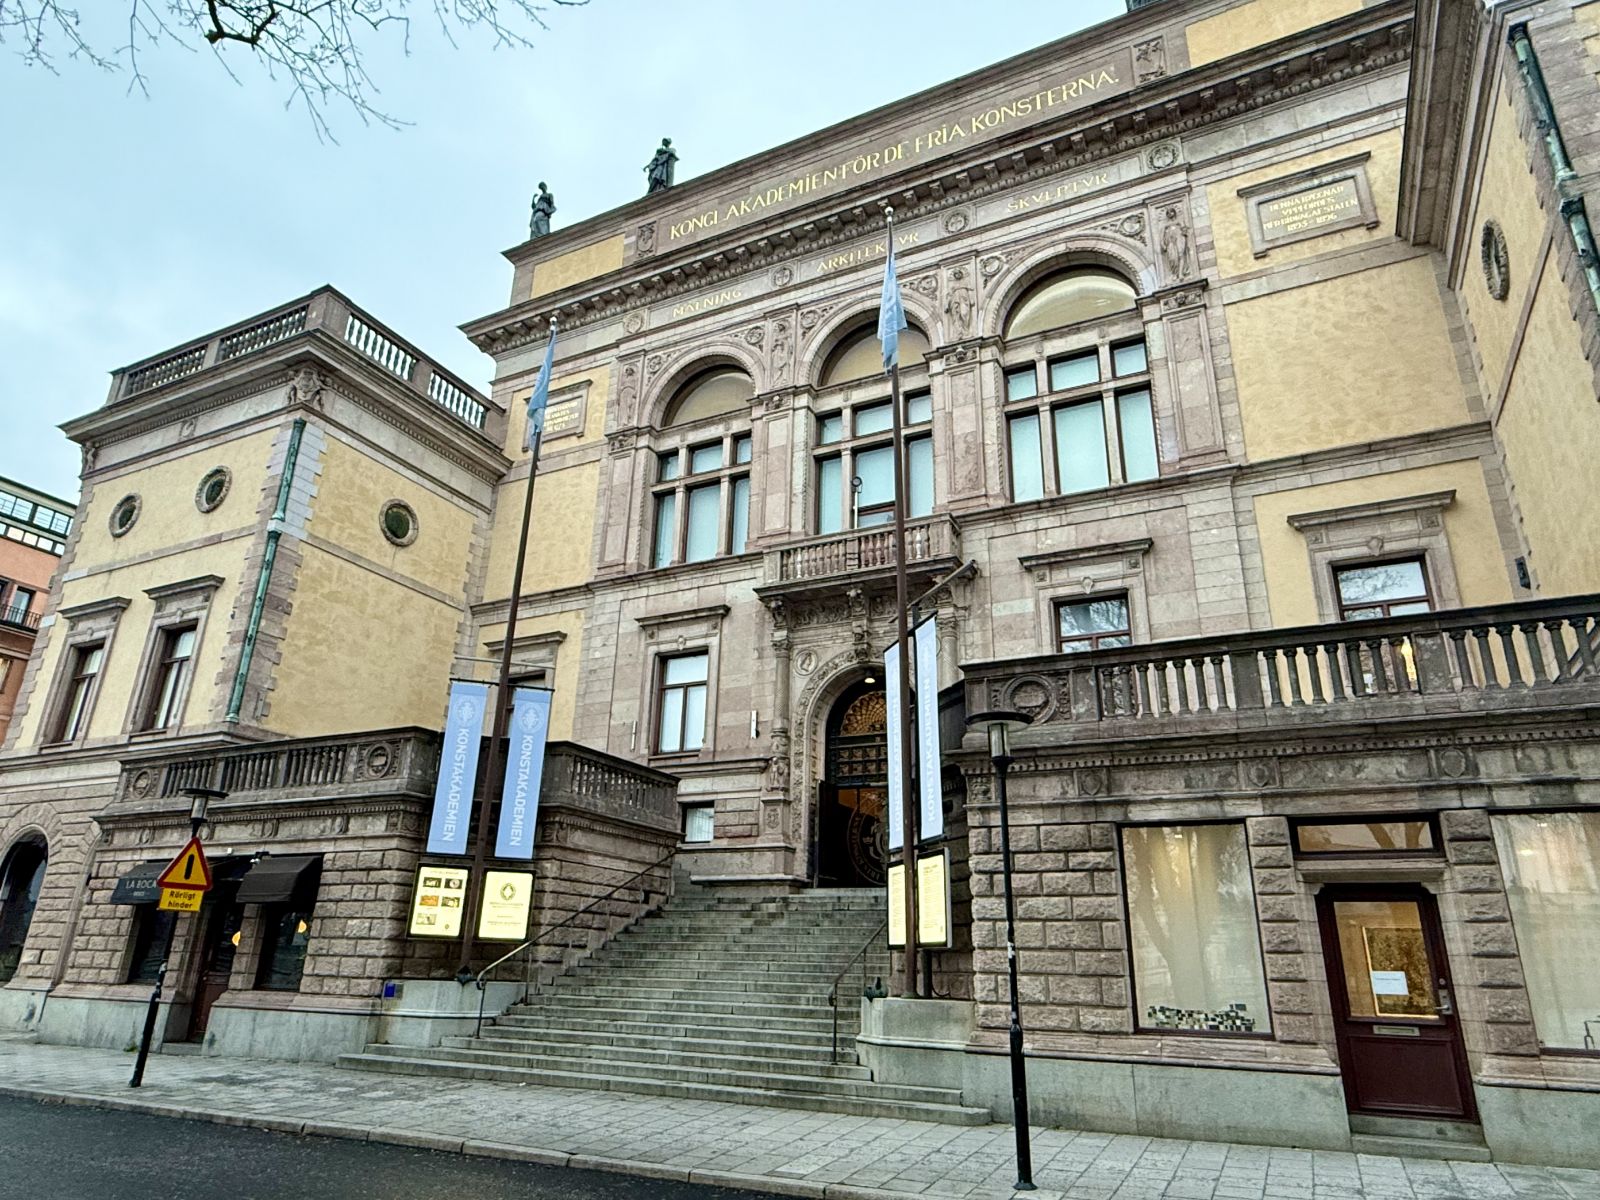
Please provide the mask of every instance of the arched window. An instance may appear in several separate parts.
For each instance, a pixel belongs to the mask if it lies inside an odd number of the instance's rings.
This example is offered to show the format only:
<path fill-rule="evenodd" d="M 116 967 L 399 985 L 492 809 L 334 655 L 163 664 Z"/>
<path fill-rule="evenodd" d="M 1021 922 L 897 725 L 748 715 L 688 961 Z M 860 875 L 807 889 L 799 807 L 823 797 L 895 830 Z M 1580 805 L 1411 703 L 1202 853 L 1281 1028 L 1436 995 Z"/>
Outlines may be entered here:
<path fill-rule="evenodd" d="M 753 380 L 741 370 L 731 367 L 717 367 L 697 375 L 680 388 L 667 407 L 662 424 L 664 428 L 682 424 L 688 424 L 715 417 L 746 413 L 755 392 Z"/>
<path fill-rule="evenodd" d="M 10 981 L 17 971 L 46 870 L 47 856 L 46 848 L 41 842 L 29 841 L 15 846 L 0 869 L 0 984 Z"/>
<path fill-rule="evenodd" d="M 1131 311 L 1136 308 L 1136 292 L 1133 286 L 1119 274 L 1103 268 L 1074 268 L 1050 274 L 1031 286 L 1011 309 L 1003 334 L 1008 340 Z"/>
<path fill-rule="evenodd" d="M 1135 287 L 1119 273 L 1100 267 L 1075 267 L 1049 274 L 1028 288 L 1011 308 L 1003 332 L 1008 342 L 1059 329 L 1055 336 L 1030 342 L 1032 349 L 1008 352 L 1004 375 L 1011 496 L 1014 501 L 1028 501 L 1154 479 L 1160 472 L 1148 358 Z"/>
<path fill-rule="evenodd" d="M 825 387 L 858 380 L 880 377 L 884 374 L 881 344 L 878 339 L 876 323 L 866 323 L 852 330 L 841 338 L 826 358 L 819 380 L 819 387 Z M 903 369 L 923 363 L 929 350 L 929 343 L 925 334 L 914 326 L 909 326 L 899 334 L 899 365 Z"/>
<path fill-rule="evenodd" d="M 652 540 L 649 555 L 650 566 L 659 567 L 745 553 L 747 539 L 752 451 L 748 414 L 755 388 L 750 376 L 736 367 L 714 367 L 688 379 L 665 407 L 661 427 L 668 435 L 654 459 Z"/>

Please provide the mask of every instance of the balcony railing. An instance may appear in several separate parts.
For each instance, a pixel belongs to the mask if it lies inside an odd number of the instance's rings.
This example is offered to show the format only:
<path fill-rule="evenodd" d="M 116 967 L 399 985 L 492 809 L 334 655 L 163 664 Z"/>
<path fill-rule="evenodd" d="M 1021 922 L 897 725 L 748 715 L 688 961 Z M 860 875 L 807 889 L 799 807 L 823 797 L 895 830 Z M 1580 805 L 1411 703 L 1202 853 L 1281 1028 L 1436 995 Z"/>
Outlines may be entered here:
<path fill-rule="evenodd" d="M 0 625 L 37 631 L 42 615 L 40 611 L 14 606 L 8 606 L 0 609 Z"/>
<path fill-rule="evenodd" d="M 332 799 L 399 792 L 423 797 L 432 794 L 438 763 L 440 736 L 427 731 L 408 729 L 342 737 L 253 744 L 142 759 L 125 763 L 117 797 L 129 804 L 173 799 L 193 788 L 218 789 L 232 798 L 283 800 L 297 798 Z M 681 822 L 676 799 L 677 778 L 573 743 L 553 742 L 548 745 L 540 804 L 564 804 L 599 816 L 676 833 Z M 498 798 L 498 784 L 488 790 Z"/>
<path fill-rule="evenodd" d="M 769 581 L 785 583 L 824 579 L 869 571 L 893 569 L 895 562 L 893 527 L 879 526 L 816 537 L 782 547 L 769 554 L 767 576 Z M 951 517 L 943 516 L 907 524 L 906 530 L 906 565 L 960 558 L 960 529 Z"/>
<path fill-rule="evenodd" d="M 1028 712 L 1038 724 L 1093 726 L 1095 736 L 1136 736 L 1163 727 L 1200 729 L 1266 723 L 1285 718 L 1327 722 L 1381 715 L 1566 704 L 1582 690 L 1600 695 L 1600 595 L 1557 600 L 1182 640 L 1050 657 L 971 664 L 965 668 L 969 711 L 998 706 Z"/>
<path fill-rule="evenodd" d="M 321 332 L 352 347 L 419 395 L 472 428 L 483 430 L 488 409 L 482 398 L 460 380 L 436 365 L 330 288 L 114 374 L 111 402 L 115 403 L 185 380 L 216 366 L 236 362 L 296 338 Z"/>

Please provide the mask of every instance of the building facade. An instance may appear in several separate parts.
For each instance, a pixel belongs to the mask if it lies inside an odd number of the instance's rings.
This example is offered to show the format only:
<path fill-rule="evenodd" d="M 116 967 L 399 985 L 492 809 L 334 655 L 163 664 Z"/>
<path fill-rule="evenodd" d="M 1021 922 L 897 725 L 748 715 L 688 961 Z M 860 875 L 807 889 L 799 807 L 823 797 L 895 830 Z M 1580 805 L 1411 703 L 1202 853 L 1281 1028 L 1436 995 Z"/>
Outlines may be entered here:
<path fill-rule="evenodd" d="M 1600 161 L 1600 3 L 1460 4 L 1451 0 L 1166 0 L 514 249 L 509 306 L 464 328 L 496 364 L 490 397 L 476 397 L 331 292 L 306 302 L 344 306 L 277 342 L 281 313 L 119 374 L 112 403 L 67 430 L 94 448 L 78 525 L 0 770 L 0 852 L 25 835 L 51 842 L 50 869 L 7 1005 L 24 1024 L 64 1002 L 86 1030 L 118 995 L 141 935 L 110 900 L 185 822 L 175 791 L 188 770 L 221 772 L 238 818 L 219 842 L 325 856 L 315 921 L 288 895 L 242 911 L 225 1013 L 379 1018 L 378 983 L 447 974 L 439 953 L 404 936 L 402 918 L 446 677 L 483 676 L 504 645 L 528 462 L 522 428 L 552 316 L 560 327 L 513 653 L 520 679 L 554 688 L 552 734 L 652 796 L 643 818 L 571 798 L 571 895 L 675 852 L 680 881 L 749 892 L 883 883 L 883 649 L 893 638 L 893 419 L 874 334 L 890 207 L 909 329 L 902 339 L 909 575 L 939 648 L 954 938 L 927 961 L 932 1000 L 872 1002 L 861 1052 L 882 1080 L 939 1081 L 1005 1113 L 1006 984 L 991 766 L 976 741 L 959 742 L 960 713 L 1002 706 L 1030 713 L 1010 784 L 1025 1017 L 1039 1119 L 1103 1129 L 1341 1148 L 1383 1136 L 1448 1136 L 1506 1158 L 1592 1164 L 1600 1098 L 1600 945 L 1600 859 L 1593 494 L 1584 470 L 1599 448 L 1600 282 L 1589 219 Z M 139 472 L 190 475 L 249 445 L 248 513 L 229 539 L 162 516 L 120 550 L 116 517 L 157 493 Z M 185 628 L 195 655 L 192 746 L 140 724 Z M 109 643 L 131 629 L 78 741 L 57 726 L 85 647 Z M 309 938 L 293 1003 L 248 985 L 293 937 Z M 331 737 L 337 779 L 290 769 Z M 259 571 L 272 531 L 289 567 Z M 394 503 L 409 511 L 409 543 L 385 523 Z M 253 346 L 233 368 L 218 347 L 231 336 Z"/>
<path fill-rule="evenodd" d="M 53 575 L 62 554 L 72 525 L 72 504 L 10 480 L 0 479 L 0 742 L 9 726 Z"/>

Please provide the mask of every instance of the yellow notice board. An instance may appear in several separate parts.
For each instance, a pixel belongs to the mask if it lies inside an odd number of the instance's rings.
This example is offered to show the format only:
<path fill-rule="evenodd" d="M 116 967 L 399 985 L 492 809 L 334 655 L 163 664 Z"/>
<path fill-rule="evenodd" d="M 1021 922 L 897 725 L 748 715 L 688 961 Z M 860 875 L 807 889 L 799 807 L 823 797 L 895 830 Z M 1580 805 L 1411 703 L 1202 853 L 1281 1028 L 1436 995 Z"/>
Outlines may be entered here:
<path fill-rule="evenodd" d="M 159 910 L 187 912 L 196 912 L 200 911 L 205 892 L 187 889 L 162 888 L 158 905 Z"/>
<path fill-rule="evenodd" d="M 483 940 L 522 942 L 527 936 L 533 888 L 533 874 L 529 872 L 491 870 L 486 873 L 483 898 L 478 927 L 478 937 Z"/>
<path fill-rule="evenodd" d="M 419 867 L 413 898 L 409 934 L 417 937 L 456 938 L 461 935 L 463 924 L 463 909 L 468 872 L 465 868 L 426 866 Z"/>
<path fill-rule="evenodd" d="M 917 860 L 918 947 L 926 949 L 942 949 L 951 946 L 951 905 L 949 879 L 950 866 L 948 849 L 921 856 Z M 894 864 L 889 867 L 887 885 L 889 909 L 888 932 L 890 947 L 904 948 L 906 926 L 903 864 Z"/>

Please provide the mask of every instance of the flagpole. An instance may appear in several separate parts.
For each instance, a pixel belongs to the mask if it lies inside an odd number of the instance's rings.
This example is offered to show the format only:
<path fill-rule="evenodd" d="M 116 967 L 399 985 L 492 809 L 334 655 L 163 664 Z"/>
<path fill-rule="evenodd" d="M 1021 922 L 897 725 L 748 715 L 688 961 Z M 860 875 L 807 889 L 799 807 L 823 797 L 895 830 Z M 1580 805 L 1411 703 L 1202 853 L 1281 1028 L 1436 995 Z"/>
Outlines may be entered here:
<path fill-rule="evenodd" d="M 521 597 L 535 483 L 542 438 L 542 406 L 539 432 L 529 432 L 529 467 L 511 589 L 510 606 L 499 663 L 492 733 L 483 773 L 484 784 L 479 803 L 472 860 L 469 870 L 463 915 L 466 921 L 458 970 L 458 980 L 470 974 L 470 961 L 477 945 L 478 908 L 481 903 L 488 844 L 489 815 L 492 797 L 500 775 L 501 746 L 508 729 L 511 663 Z M 557 321 L 553 315 L 549 323 L 550 342 L 538 386 L 548 389 Z M 530 403 L 529 422 L 535 418 Z"/>
<path fill-rule="evenodd" d="M 897 688 L 899 713 L 900 769 L 905 905 L 905 940 L 902 996 L 913 999 L 917 994 L 916 940 L 918 931 L 916 873 L 918 798 L 912 791 L 912 753 L 910 691 L 910 659 L 905 524 L 907 504 L 907 484 L 904 459 L 903 408 L 898 375 L 898 349 L 888 367 L 891 388 L 895 502 L 894 509 L 894 543 L 897 637 L 899 651 Z M 886 272 L 893 268 L 893 207 L 886 206 L 889 263 Z"/>

